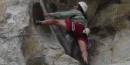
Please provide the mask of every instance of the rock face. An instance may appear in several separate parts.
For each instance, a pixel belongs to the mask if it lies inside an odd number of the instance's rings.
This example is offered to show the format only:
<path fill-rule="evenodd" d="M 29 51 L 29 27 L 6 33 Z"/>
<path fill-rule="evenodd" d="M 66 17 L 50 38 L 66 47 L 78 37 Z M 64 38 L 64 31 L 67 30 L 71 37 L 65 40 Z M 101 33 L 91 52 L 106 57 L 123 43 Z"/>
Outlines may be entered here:
<path fill-rule="evenodd" d="M 103 9 L 98 13 L 96 15 L 92 25 L 93 25 L 92 28 L 92 36 L 94 36 L 94 37 L 97 42 L 95 43 L 97 47 L 96 46 L 94 53 L 93 51 L 94 55 L 92 56 L 91 57 L 91 64 L 94 65 L 128 65 L 129 63 L 129 59 L 130 55 L 129 50 L 130 44 L 129 46 L 130 40 L 129 42 L 130 35 L 129 37 L 130 33 L 129 35 L 130 29 L 130 21 L 128 17 L 129 16 L 130 16 L 129 12 L 130 12 L 129 8 L 130 4 L 129 6 L 130 2 L 129 4 L 123 3 L 127 0 L 123 0 L 125 1 L 121 0 L 124 2 L 122 2 L 117 4 L 111 4 L 107 7 Z"/>
<path fill-rule="evenodd" d="M 5 2 L 5 0 L 1 0 L 0 3 L 0 13 L 1 11 L 0 16 L 0 22 L 2 23 L 3 20 L 4 22 L 4 16 L 6 7 Z"/>
<path fill-rule="evenodd" d="M 120 63 L 110 64 L 111 65 L 129 65 L 130 63 L 129 61 Z"/>
<path fill-rule="evenodd" d="M 3 18 L 5 17 L 6 20 L 2 20 L 3 23 L 1 23 L 0 28 L 0 49 L 1 47 L 0 52 L 0 65 L 25 65 L 25 61 L 23 56 L 22 53 L 21 48 L 20 50 L 21 44 L 21 38 L 20 34 L 24 27 L 28 25 L 29 18 L 28 9 L 28 5 L 27 3 L 23 3 L 18 0 L 11 1 L 9 0 L 1 0 L 0 3 L 0 7 L 1 13 L 2 15 L 0 15 L 1 16 L 0 18 L 2 18 L 3 15 Z M 19 4 L 14 5 L 9 3 L 13 3 L 11 2 L 19 2 Z M 4 8 L 5 6 L 6 8 L 6 9 Z M 6 5 L 9 4 L 11 5 Z"/>
<path fill-rule="evenodd" d="M 76 46 L 73 47 L 71 44 L 67 45 L 66 43 L 73 43 L 72 38 L 68 37 L 68 35 L 60 32 L 65 32 L 55 27 L 54 26 L 55 30 L 52 30 L 52 28 L 39 26 L 35 26 L 33 22 L 32 10 L 35 3 L 35 2 L 39 2 L 39 0 L 0 0 L 0 65 L 80 65 L 80 63 L 76 60 L 74 58 L 78 59 L 80 62 L 80 52 L 78 47 Z M 93 18 L 90 26 L 91 30 L 90 38 L 93 38 L 95 41 L 94 45 L 89 50 L 90 64 L 93 65 L 129 65 L 130 63 L 130 40 L 129 42 L 130 36 L 130 17 L 129 19 L 130 14 L 130 10 L 129 5 L 130 7 L 130 1 L 128 0 L 117 0 L 87 0 L 87 2 L 90 8 L 88 10 L 88 14 L 89 18 Z M 69 1 L 67 1 L 62 0 L 60 5 L 65 6 L 63 2 L 67 3 Z M 107 5 L 103 3 L 107 3 L 104 1 L 112 1 L 108 3 L 107 4 Z M 75 0 L 72 0 L 73 3 L 78 1 L 79 0 L 73 1 Z M 102 8 L 101 5 L 107 6 Z M 67 5 L 69 6 L 73 6 L 70 2 L 71 5 Z M 52 1 L 54 4 L 53 0 L 49 0 Z M 59 3 L 61 2 L 56 2 Z M 113 2 L 115 3 L 110 3 Z M 68 9 L 67 7 L 65 8 Z M 62 42 L 65 41 L 67 42 Z M 64 53 L 66 52 L 67 54 Z"/>
<path fill-rule="evenodd" d="M 33 22 L 32 19 L 30 12 L 31 14 L 33 3 L 36 1 L 30 0 L 1 0 L 0 3 L 0 12 L 1 10 L 0 17 L 2 22 L 0 25 L 0 61 L 0 65 L 64 65 L 80 65 L 80 63 L 74 59 L 67 55 L 65 53 L 63 48 L 56 39 L 55 35 L 50 31 L 50 32 L 44 34 L 40 31 L 43 29 L 39 29 L 39 27 L 32 26 L 35 25 L 29 22 Z M 39 32 L 39 34 L 36 33 Z M 6 6 L 6 10 L 5 8 Z M 6 20 L 3 20 L 4 19 Z"/>

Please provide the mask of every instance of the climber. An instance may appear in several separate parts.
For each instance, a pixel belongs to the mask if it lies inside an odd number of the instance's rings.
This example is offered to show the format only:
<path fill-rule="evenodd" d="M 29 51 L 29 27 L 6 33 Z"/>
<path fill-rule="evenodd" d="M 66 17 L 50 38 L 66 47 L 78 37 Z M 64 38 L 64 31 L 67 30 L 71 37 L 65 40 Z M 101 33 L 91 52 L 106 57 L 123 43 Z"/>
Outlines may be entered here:
<path fill-rule="evenodd" d="M 44 16 L 47 16 L 52 17 L 54 18 L 44 20 L 40 20 L 36 19 L 35 23 L 38 24 L 42 24 L 43 26 L 46 25 L 55 25 L 63 27 L 67 32 L 72 34 L 74 38 L 75 39 L 76 39 L 78 43 L 82 54 L 81 53 L 84 63 L 87 64 L 88 64 L 88 58 L 87 45 L 88 41 L 87 39 L 87 35 L 88 35 L 90 31 L 86 24 L 87 24 L 87 16 L 85 14 L 87 10 L 88 7 L 86 3 L 82 1 L 80 1 L 75 7 L 74 5 L 74 9 L 67 11 L 60 12 L 50 13 L 45 13 Z"/>

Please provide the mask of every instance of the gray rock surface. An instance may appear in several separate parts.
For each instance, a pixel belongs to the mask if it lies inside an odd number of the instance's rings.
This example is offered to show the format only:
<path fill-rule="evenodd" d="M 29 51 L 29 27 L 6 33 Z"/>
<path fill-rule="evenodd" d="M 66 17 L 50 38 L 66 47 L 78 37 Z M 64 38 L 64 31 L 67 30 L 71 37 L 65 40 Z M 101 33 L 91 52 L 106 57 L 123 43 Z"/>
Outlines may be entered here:
<path fill-rule="evenodd" d="M 128 61 L 126 62 L 118 63 L 112 64 L 109 65 L 129 65 L 130 63 L 130 61 Z"/>
<path fill-rule="evenodd" d="M 0 12 L 3 14 L 4 14 L 3 17 L 5 16 L 5 19 L 7 19 L 2 22 L 4 23 L 0 25 L 0 49 L 1 47 L 0 52 L 0 65 L 25 65 L 25 61 L 21 50 L 20 47 L 21 49 L 21 36 L 19 36 L 20 34 L 23 30 L 23 28 L 27 26 L 28 24 L 29 19 L 28 8 L 29 5 L 25 3 L 24 5 L 19 5 L 23 3 L 20 2 L 20 4 L 14 5 L 9 3 L 17 2 L 18 0 L 8 2 L 7 0 L 0 0 L 4 2 L 4 4 L 0 4 L 0 5 L 5 6 L 6 6 L 6 9 L 3 8 L 2 10 L 5 10 Z M 10 4 L 9 6 L 6 4 Z"/>
<path fill-rule="evenodd" d="M 5 21 L 2 19 L 0 20 L 3 22 L 0 26 L 0 61 L 0 65 L 32 65 L 37 64 L 35 65 L 40 65 L 39 62 L 42 65 L 44 65 L 43 61 L 44 62 L 45 62 L 45 65 L 47 64 L 50 65 L 63 65 L 61 64 L 68 65 L 80 65 L 79 62 L 67 55 L 65 53 L 63 48 L 56 39 L 55 35 L 52 34 L 51 31 L 48 34 L 43 32 L 42 34 L 41 29 L 42 31 L 41 27 L 40 29 L 36 27 L 36 28 L 35 32 L 29 30 L 32 30 L 33 27 L 35 30 L 35 26 L 31 27 L 31 29 L 27 29 L 30 31 L 26 31 L 26 29 L 29 25 L 30 27 L 30 22 L 32 18 L 30 12 L 32 9 L 33 0 L 1 0 L 0 3 L 0 9 L 1 13 L 0 14 L 0 18 L 5 18 L 6 19 Z M 23 33 L 24 31 L 28 33 L 30 33 L 24 35 Z M 41 34 L 36 35 L 34 34 L 38 32 Z M 37 60 L 39 59 L 37 58 L 41 58 L 41 60 Z M 4 8 L 5 6 L 7 7 L 6 9 Z M 31 32 L 32 34 L 31 36 L 30 34 Z M 26 41 L 26 44 L 22 44 L 25 43 Z M 43 59 L 45 60 L 42 61 L 42 59 Z M 31 62 L 32 61 L 34 62 Z"/>
<path fill-rule="evenodd" d="M 3 23 L 4 19 L 5 11 L 6 7 L 5 3 L 6 5 L 5 0 L 1 0 L 0 3 L 0 13 L 1 11 L 0 16 L 0 23 Z"/>
<path fill-rule="evenodd" d="M 106 8 L 104 8 L 104 9 L 99 12 L 101 13 L 96 14 L 95 20 L 93 22 L 93 26 L 97 29 L 99 30 L 95 32 L 92 36 L 94 36 L 96 41 L 98 42 L 94 43 L 98 46 L 96 47 L 94 52 L 92 53 L 96 53 L 91 57 L 91 64 L 94 65 L 126 65 L 128 64 L 130 55 L 129 50 L 130 44 L 129 46 L 130 41 L 129 40 L 130 36 L 129 32 L 130 34 L 130 20 L 126 17 L 130 15 L 129 13 L 130 11 L 129 4 L 126 4 L 122 3 L 120 4 L 116 4 L 110 5 Z M 94 32 L 93 30 L 92 32 Z M 124 63 L 125 62 L 127 63 Z"/>
<path fill-rule="evenodd" d="M 123 3 L 128 4 L 130 3 L 130 1 L 128 0 L 121 0 Z"/>
<path fill-rule="evenodd" d="M 66 54 L 64 49 L 61 45 L 59 41 L 56 36 L 58 34 L 62 37 L 58 37 L 64 40 L 63 35 L 65 34 L 59 34 L 61 33 L 55 34 L 54 30 L 52 33 L 51 29 L 42 27 L 40 26 L 36 26 L 32 23 L 33 21 L 31 15 L 32 6 L 34 2 L 39 1 L 37 0 L 1 0 L 0 3 L 0 65 L 80 65 L 80 63 L 76 60 Z M 94 17 L 95 18 L 92 23 L 94 25 L 90 27 L 93 28 L 99 28 L 98 32 L 95 32 L 92 28 L 92 32 L 90 36 L 90 37 L 94 37 L 95 41 L 96 41 L 94 46 L 95 46 L 90 54 L 90 64 L 93 65 L 130 65 L 130 40 L 129 42 L 130 36 L 130 22 L 126 16 L 130 16 L 129 0 L 121 0 L 121 4 L 116 4 L 110 5 L 102 10 L 98 13 L 93 13 L 90 11 L 96 12 L 96 10 L 100 1 L 95 5 L 95 2 L 89 2 L 87 3 L 92 3 L 94 4 L 89 4 L 90 7 L 95 7 L 95 9 L 91 8 L 87 11 L 91 12 L 89 14 L 90 17 Z M 73 52 L 69 49 L 72 47 L 69 44 L 68 48 L 66 44 L 63 45 L 68 49 L 68 53 L 69 53 Z M 74 51 L 75 57 L 76 55 L 78 50 L 80 49 L 76 49 L 75 53 Z M 77 55 L 77 58 L 79 58 L 79 55 Z"/>

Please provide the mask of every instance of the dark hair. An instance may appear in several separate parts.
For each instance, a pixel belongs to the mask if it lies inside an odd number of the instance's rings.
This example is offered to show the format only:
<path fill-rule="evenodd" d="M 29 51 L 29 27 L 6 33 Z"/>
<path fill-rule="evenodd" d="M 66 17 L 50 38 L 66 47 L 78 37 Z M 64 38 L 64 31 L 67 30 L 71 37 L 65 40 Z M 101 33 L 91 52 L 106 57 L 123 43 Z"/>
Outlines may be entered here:
<path fill-rule="evenodd" d="M 87 14 L 85 14 L 85 13 L 80 5 L 78 3 L 78 8 L 77 8 L 80 12 L 81 10 L 82 15 L 87 19 L 89 18 L 87 18 Z"/>

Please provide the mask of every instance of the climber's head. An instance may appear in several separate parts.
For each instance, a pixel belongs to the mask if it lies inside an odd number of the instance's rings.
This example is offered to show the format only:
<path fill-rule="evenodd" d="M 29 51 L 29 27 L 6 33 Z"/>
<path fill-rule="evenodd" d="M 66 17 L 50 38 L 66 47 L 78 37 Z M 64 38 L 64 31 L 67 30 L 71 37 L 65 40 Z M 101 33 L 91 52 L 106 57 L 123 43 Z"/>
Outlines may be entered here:
<path fill-rule="evenodd" d="M 88 8 L 87 4 L 83 1 L 79 1 L 81 2 L 78 2 L 78 10 L 79 10 L 84 13 L 86 13 Z"/>
<path fill-rule="evenodd" d="M 80 11 L 86 19 L 88 19 L 86 14 L 88 7 L 86 3 L 87 2 L 81 1 L 80 2 L 79 1 L 75 7 L 74 5 L 74 9 L 76 9 Z"/>

